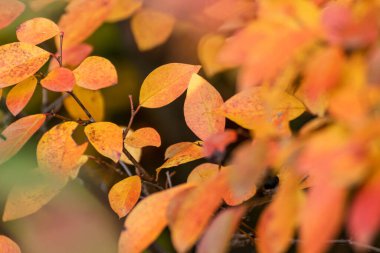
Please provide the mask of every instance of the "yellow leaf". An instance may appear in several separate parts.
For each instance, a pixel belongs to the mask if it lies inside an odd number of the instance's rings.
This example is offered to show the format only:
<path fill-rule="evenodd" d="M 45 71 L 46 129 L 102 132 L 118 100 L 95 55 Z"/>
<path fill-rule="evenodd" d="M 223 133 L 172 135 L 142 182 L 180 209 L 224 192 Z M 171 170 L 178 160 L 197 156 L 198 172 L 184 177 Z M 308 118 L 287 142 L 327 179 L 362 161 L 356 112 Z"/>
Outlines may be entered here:
<path fill-rule="evenodd" d="M 139 162 L 141 158 L 142 152 L 142 148 L 138 148 L 126 145 L 124 142 L 124 146 L 127 150 L 135 159 L 135 160 Z M 124 153 L 122 153 L 120 160 L 127 164 L 133 165 L 133 163 L 128 159 Z M 135 133 L 134 132 L 134 131 L 130 129 L 126 137 L 127 138 Z M 123 129 L 125 129 L 124 127 Z"/>
<path fill-rule="evenodd" d="M 219 164 L 205 163 L 194 168 L 188 176 L 187 181 L 189 183 L 200 184 L 214 177 L 219 171 Z"/>
<path fill-rule="evenodd" d="M 170 201 L 178 194 L 184 191 L 191 189 L 193 186 L 189 184 L 184 184 L 179 186 L 157 193 L 151 195 L 139 202 L 127 217 L 124 224 L 125 230 L 121 233 L 119 241 L 119 253 L 140 253 L 156 240 L 156 239 L 167 225 L 168 224 L 167 215 L 167 211 Z"/>
<path fill-rule="evenodd" d="M 144 128 L 141 128 L 132 133 L 125 138 L 124 143 L 125 147 L 129 146 L 137 148 L 140 148 L 148 146 L 153 146 L 157 147 L 161 146 L 161 139 L 159 133 L 153 128 L 148 127 Z"/>
<path fill-rule="evenodd" d="M 50 56 L 50 53 L 38 47 L 31 44 L 20 42 L 14 42 L 16 43 L 7 44 L 0 47 L 0 86 L 1 88 L 13 85 L 22 81 L 36 73 L 48 60 Z"/>
<path fill-rule="evenodd" d="M 223 133 L 225 126 L 225 117 L 216 111 L 219 107 L 223 105 L 223 99 L 217 90 L 213 86 L 200 76 L 197 74 L 193 74 L 188 88 L 184 106 L 184 113 L 186 124 L 201 140 L 205 140 L 214 134 Z"/>
<path fill-rule="evenodd" d="M 25 4 L 17 0 L 7 0 L 5 1 L 0 1 L 0 29 L 7 27 L 10 24 L 23 12 L 25 8 Z"/>
<path fill-rule="evenodd" d="M 91 114 L 96 121 L 102 121 L 104 118 L 105 108 L 105 104 L 103 96 L 101 91 L 95 91 L 82 88 L 78 86 L 74 86 L 73 93 L 79 98 L 82 103 Z M 89 120 L 87 114 L 83 111 L 75 100 L 71 96 L 65 97 L 64 104 L 65 108 L 71 117 L 75 119 Z"/>
<path fill-rule="evenodd" d="M 77 174 L 78 166 L 84 162 L 82 157 L 88 145 L 88 143 L 77 145 L 71 136 L 73 132 L 77 127 L 78 123 L 70 121 L 55 126 L 45 133 L 40 140 L 37 146 L 37 157 L 39 169 L 42 171 L 50 173 L 64 178 L 69 177 L 75 178 Z"/>
<path fill-rule="evenodd" d="M 106 20 L 108 22 L 117 22 L 128 18 L 138 10 L 142 5 L 142 0 L 116 0 L 113 5 L 112 9 Z"/>
<path fill-rule="evenodd" d="M 176 63 L 171 63 L 159 67 L 151 72 L 146 78 L 143 83 L 141 87 L 139 101 L 141 106 L 148 108 L 156 108 L 164 106 L 170 103 L 176 99 L 185 91 L 188 86 L 193 73 L 197 73 L 200 69 L 201 66 Z"/>
<path fill-rule="evenodd" d="M 33 76 L 32 76 L 21 82 L 12 88 L 9 92 L 7 96 L 6 103 L 7 107 L 11 113 L 15 116 L 21 112 L 30 100 L 35 90 L 37 83 L 37 79 Z"/>
<path fill-rule="evenodd" d="M 17 28 L 16 33 L 17 37 L 20 42 L 24 42 L 29 43 L 35 45 L 39 44 L 57 35 L 60 31 L 57 25 L 52 21 L 48 19 L 39 17 L 40 18 L 35 18 L 27 21 L 23 23 Z"/>
<path fill-rule="evenodd" d="M 146 51 L 164 43 L 168 39 L 172 32 L 175 23 L 175 19 L 170 15 L 160 12 L 152 10 L 146 9 L 142 9 L 136 13 L 133 17 L 131 21 L 131 29 L 138 47 L 140 51 Z"/>
<path fill-rule="evenodd" d="M 112 187 L 108 195 L 110 205 L 114 212 L 118 214 L 119 218 L 125 217 L 136 204 L 139 199 L 141 192 L 141 180 L 139 176 L 131 176 L 119 182 Z"/>
<path fill-rule="evenodd" d="M 112 6 L 113 0 L 93 0 L 89 1 L 85 0 L 73 0 L 66 6 L 66 13 L 63 15 L 61 17 L 58 24 L 61 31 L 65 32 L 64 38 L 64 42 L 63 44 L 64 48 L 70 48 L 79 44 L 89 37 L 104 21 L 107 17 L 111 10 Z M 56 45 L 59 45 L 59 39 L 56 39 Z"/>
<path fill-rule="evenodd" d="M 21 251 L 18 245 L 13 241 L 9 238 L 5 236 L 1 235 L 0 236 L 0 249 L 2 249 L 2 252 L 7 253 L 21 253 Z"/>
<path fill-rule="evenodd" d="M 6 137 L 6 140 L 0 140 L 0 164 L 4 163 L 18 152 L 37 130 L 41 127 L 47 117 L 43 114 L 35 114 L 37 115 L 32 115 L 24 117 L 16 121 L 11 124 L 2 132 L 2 136 Z"/>
<path fill-rule="evenodd" d="M 115 162 L 118 162 L 121 156 L 123 147 L 123 129 L 115 124 L 110 122 L 97 122 L 86 126 L 84 130 L 87 137 L 90 142 L 98 152 L 104 156 L 109 158 Z"/>
<path fill-rule="evenodd" d="M 42 87 L 51 91 L 59 92 L 72 91 L 76 81 L 74 75 L 72 71 L 66 68 L 60 67 L 56 68 L 49 72 L 49 74 L 43 79 L 42 79 L 40 83 L 41 83 Z"/>
<path fill-rule="evenodd" d="M 118 82 L 118 78 L 116 70 L 112 63 L 108 60 L 102 57 L 92 56 L 85 59 L 73 72 L 75 76 L 76 80 L 76 84 L 81 87 L 92 90 L 96 90 L 100 89 L 114 85 Z"/>

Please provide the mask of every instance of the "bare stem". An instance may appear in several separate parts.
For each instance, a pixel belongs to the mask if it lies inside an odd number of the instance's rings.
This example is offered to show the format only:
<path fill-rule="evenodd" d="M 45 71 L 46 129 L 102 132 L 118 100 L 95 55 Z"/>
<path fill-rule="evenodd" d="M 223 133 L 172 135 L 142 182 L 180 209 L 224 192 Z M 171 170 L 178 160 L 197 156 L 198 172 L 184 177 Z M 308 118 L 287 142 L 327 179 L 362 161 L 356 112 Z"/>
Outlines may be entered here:
<path fill-rule="evenodd" d="M 122 161 L 120 159 L 119 163 L 124 170 L 127 174 L 128 176 L 132 176 L 133 175 L 126 164 Z"/>
<path fill-rule="evenodd" d="M 60 35 L 60 45 L 59 54 L 58 61 L 61 68 L 63 65 L 63 44 L 64 32 L 61 32 Z"/>
<path fill-rule="evenodd" d="M 168 188 L 172 188 L 173 186 L 171 179 L 171 176 L 169 171 L 166 171 L 166 175 L 167 183 Z"/>
<path fill-rule="evenodd" d="M 89 119 L 89 123 L 94 123 L 95 121 L 91 114 L 87 109 L 82 103 L 78 97 L 71 91 L 70 91 L 68 92 L 67 92 L 77 103 L 85 113 Z"/>
<path fill-rule="evenodd" d="M 136 169 L 136 174 L 143 178 L 144 179 L 151 182 L 155 180 L 154 179 L 141 165 L 129 152 L 124 146 L 123 148 L 123 152 L 130 161 L 132 162 Z"/>

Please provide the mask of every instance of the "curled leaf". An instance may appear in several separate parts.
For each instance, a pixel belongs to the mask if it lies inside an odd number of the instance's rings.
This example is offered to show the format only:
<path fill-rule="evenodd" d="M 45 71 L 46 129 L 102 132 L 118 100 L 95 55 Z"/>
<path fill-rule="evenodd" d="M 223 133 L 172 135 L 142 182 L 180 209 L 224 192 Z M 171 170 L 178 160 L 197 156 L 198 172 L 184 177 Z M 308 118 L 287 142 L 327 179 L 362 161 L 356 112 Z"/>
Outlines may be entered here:
<path fill-rule="evenodd" d="M 41 80 L 41 85 L 45 88 L 52 91 L 59 92 L 72 91 L 76 81 L 73 72 L 66 68 L 60 67 L 52 70 L 45 78 Z"/>
<path fill-rule="evenodd" d="M 124 145 L 127 146 L 135 147 L 136 148 L 140 148 L 148 146 L 152 146 L 159 147 L 161 144 L 161 139 L 159 133 L 153 128 L 148 127 L 144 128 L 141 128 L 135 131 L 131 134 L 126 137 L 124 141 Z"/>
<path fill-rule="evenodd" d="M 60 31 L 57 25 L 52 21 L 48 19 L 39 17 L 40 18 L 35 18 L 27 21 L 23 23 L 17 28 L 16 33 L 17 37 L 20 42 L 26 42 L 35 45 L 39 44 L 57 35 Z"/>
<path fill-rule="evenodd" d="M 37 83 L 37 79 L 33 76 L 32 76 L 21 82 L 12 88 L 9 92 L 7 96 L 6 103 L 7 107 L 11 113 L 15 116 L 21 112 L 30 100 L 35 90 Z"/>

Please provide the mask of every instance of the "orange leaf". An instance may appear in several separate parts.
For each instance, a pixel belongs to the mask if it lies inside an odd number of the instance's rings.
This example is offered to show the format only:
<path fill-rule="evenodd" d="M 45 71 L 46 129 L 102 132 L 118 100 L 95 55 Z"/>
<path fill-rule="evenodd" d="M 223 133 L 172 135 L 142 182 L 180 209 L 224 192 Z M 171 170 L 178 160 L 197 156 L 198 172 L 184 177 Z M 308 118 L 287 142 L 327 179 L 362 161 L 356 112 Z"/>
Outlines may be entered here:
<path fill-rule="evenodd" d="M 86 126 L 84 130 L 87 137 L 90 142 L 98 152 L 104 156 L 109 158 L 115 162 L 118 162 L 121 156 L 123 147 L 123 129 L 113 123 L 109 122 L 97 122 Z"/>
<path fill-rule="evenodd" d="M 237 230 L 240 220 L 246 211 L 246 206 L 239 206 L 241 207 L 229 208 L 224 210 L 218 214 L 207 229 L 205 233 L 197 246 L 196 253 L 217 253 L 228 252 L 228 246 L 232 238 L 235 231 Z"/>
<path fill-rule="evenodd" d="M 173 145 L 168 148 L 165 155 L 166 159 L 168 159 L 165 163 L 158 168 L 156 169 L 157 175 L 158 178 L 159 173 L 162 169 L 177 166 L 181 164 L 187 163 L 201 158 L 204 157 L 203 151 L 201 147 L 195 143 L 187 142 L 181 142 L 183 143 L 178 143 Z"/>
<path fill-rule="evenodd" d="M 72 91 L 76 81 L 73 72 L 66 68 L 60 67 L 52 70 L 45 78 L 41 80 L 41 85 L 45 88 L 49 90 L 57 92 Z"/>
<path fill-rule="evenodd" d="M 301 101 L 289 94 L 280 90 L 268 89 L 265 87 L 253 87 L 243 91 L 235 95 L 224 103 L 222 109 L 226 117 L 246 128 L 253 129 L 257 121 L 268 121 L 275 123 L 274 119 L 279 115 L 286 115 L 287 120 L 292 120 L 300 115 L 304 112 L 305 108 Z"/>
<path fill-rule="evenodd" d="M 12 88 L 7 95 L 6 104 L 10 112 L 15 116 L 21 112 L 30 100 L 35 90 L 37 83 L 37 79 L 33 76 L 32 76 L 21 82 Z"/>
<path fill-rule="evenodd" d="M 380 193 L 380 174 L 378 171 L 359 191 L 355 196 L 352 204 L 351 205 L 348 217 L 348 230 L 351 237 L 356 241 L 363 244 L 370 244 L 373 240 L 380 226 L 380 202 L 378 201 L 378 197 Z"/>
<path fill-rule="evenodd" d="M 71 136 L 73 132 L 77 127 L 78 123 L 70 121 L 55 126 L 45 133 L 40 140 L 37 147 L 37 157 L 39 168 L 40 170 L 48 172 L 64 178 L 69 177 L 75 178 L 77 176 L 79 168 L 87 161 L 87 157 L 83 155 L 88 145 L 88 143 L 77 145 Z"/>
<path fill-rule="evenodd" d="M 112 187 L 110 191 L 108 196 L 110 205 L 114 212 L 118 214 L 119 218 L 125 217 L 136 204 L 139 199 L 141 192 L 141 180 L 139 176 L 131 176 L 119 182 Z"/>
<path fill-rule="evenodd" d="M 3 217 L 3 221 L 7 221 L 16 219 L 21 218 L 34 213 L 40 209 L 46 204 L 55 196 L 57 195 L 66 184 L 68 180 L 61 180 L 46 174 L 42 174 L 38 171 L 34 171 L 26 177 L 19 183 L 14 186 L 11 190 L 7 198 L 4 210 Z"/>
<path fill-rule="evenodd" d="M 0 236 L 0 249 L 1 249 L 3 253 L 21 253 L 21 251 L 18 245 L 13 241 L 9 238 L 5 236 L 1 235 Z"/>
<path fill-rule="evenodd" d="M 27 43 L 19 42 L 8 44 L 0 46 L 0 58 L 2 59 L 0 63 L 0 86 L 1 88 L 13 85 L 22 81 L 36 73 L 48 60 L 50 56 L 50 53 L 36 46 Z"/>
<path fill-rule="evenodd" d="M 172 32 L 175 22 L 174 17 L 165 13 L 147 9 L 142 9 L 135 14 L 132 18 L 131 23 L 131 29 L 138 47 L 140 51 L 146 51 L 164 43 L 168 39 Z"/>
<path fill-rule="evenodd" d="M 73 93 L 79 98 L 82 103 L 91 114 L 96 121 L 102 121 L 104 118 L 105 108 L 105 104 L 103 96 L 101 91 L 94 91 L 79 87 L 75 85 L 73 89 Z M 71 117 L 75 119 L 89 120 L 87 114 L 83 111 L 75 100 L 70 95 L 64 99 L 64 104 L 65 108 Z"/>
<path fill-rule="evenodd" d="M 23 12 L 25 8 L 25 4 L 17 0 L 8 0 L 6 1 L 0 1 L 0 29 L 7 27 L 10 24 Z"/>
<path fill-rule="evenodd" d="M 58 24 L 61 31 L 65 32 L 64 42 L 63 44 L 64 48 L 69 48 L 75 46 L 79 44 L 89 37 L 104 21 L 107 17 L 111 10 L 113 2 L 113 0 L 93 0 L 89 1 L 85 0 L 73 0 L 66 6 L 66 13 L 63 15 L 61 17 Z M 55 44 L 59 45 L 59 40 L 57 39 Z"/>
<path fill-rule="evenodd" d="M 17 28 L 16 33 L 17 37 L 20 42 L 24 42 L 29 43 L 35 45 L 39 44 L 57 35 L 60 31 L 57 25 L 52 21 L 48 19 L 39 17 L 40 18 L 35 18 L 27 21 L 23 23 Z"/>
<path fill-rule="evenodd" d="M 132 146 L 125 145 L 125 143 L 124 142 L 124 146 L 131 155 L 139 162 L 141 158 L 142 150 L 141 148 L 132 147 Z M 128 164 L 133 165 L 133 163 L 128 159 L 124 153 L 122 153 L 120 160 Z M 128 138 L 130 136 L 134 134 L 134 131 L 130 129 L 126 137 Z"/>
<path fill-rule="evenodd" d="M 205 163 L 194 168 L 188 176 L 187 181 L 189 183 L 200 184 L 212 178 L 218 174 L 219 170 L 219 164 Z"/>
<path fill-rule="evenodd" d="M 141 128 L 137 130 L 130 135 L 125 138 L 124 143 L 125 146 L 129 146 L 137 148 L 140 148 L 148 146 L 153 146 L 157 147 L 161 146 L 161 139 L 159 133 L 153 128 L 147 127 L 145 128 Z"/>
<path fill-rule="evenodd" d="M 173 199 L 171 203 L 175 208 L 169 208 L 168 215 L 172 241 L 175 248 L 178 252 L 187 252 L 200 237 L 204 231 L 213 215 L 222 202 L 222 195 L 224 194 L 226 187 L 226 179 L 224 173 L 219 173 L 218 175 L 198 186 L 187 194 L 185 196 L 179 195 Z"/>
<path fill-rule="evenodd" d="M 184 106 L 184 112 L 186 124 L 201 140 L 205 140 L 215 134 L 223 132 L 225 127 L 225 117 L 219 113 L 219 114 L 216 113 L 216 109 L 223 105 L 223 99 L 217 90 L 213 86 L 200 76 L 194 73 L 190 81 Z"/>
<path fill-rule="evenodd" d="M 7 127 L 2 133 L 6 140 L 0 140 L 0 164 L 4 163 L 18 152 L 37 130 L 41 127 L 47 117 L 43 114 L 37 114 L 35 115 L 27 116 L 20 119 L 14 122 Z"/>
<path fill-rule="evenodd" d="M 188 86 L 193 73 L 197 73 L 200 69 L 200 66 L 196 65 L 192 65 L 176 63 L 171 63 L 159 67 L 151 72 L 146 78 L 143 83 L 141 87 L 139 101 L 141 106 L 148 108 L 156 108 L 164 106 L 170 103 L 180 96 L 184 92 Z"/>
<path fill-rule="evenodd" d="M 108 22 L 117 22 L 126 19 L 136 12 L 142 5 L 142 0 L 115 0 L 112 9 L 106 20 Z"/>
<path fill-rule="evenodd" d="M 172 198 L 184 191 L 191 189 L 192 185 L 184 184 L 179 186 L 157 193 L 151 195 L 139 202 L 127 217 L 124 224 L 125 228 L 120 236 L 119 243 L 119 253 L 140 253 L 150 245 L 160 234 L 167 225 L 168 224 L 167 215 L 167 209 Z"/>
<path fill-rule="evenodd" d="M 92 90 L 96 90 L 115 85 L 118 81 L 117 73 L 115 68 L 112 63 L 108 60 L 102 57 L 92 56 L 85 59 L 73 72 L 75 76 L 76 80 L 78 86 L 88 89 Z"/>

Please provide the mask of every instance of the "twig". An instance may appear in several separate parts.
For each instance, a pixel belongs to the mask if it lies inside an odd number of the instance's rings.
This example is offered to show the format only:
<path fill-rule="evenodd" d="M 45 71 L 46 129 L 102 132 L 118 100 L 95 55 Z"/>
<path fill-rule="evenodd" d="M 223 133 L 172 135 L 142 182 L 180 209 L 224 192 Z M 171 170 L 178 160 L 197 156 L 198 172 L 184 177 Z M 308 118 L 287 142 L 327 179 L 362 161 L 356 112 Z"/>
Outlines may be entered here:
<path fill-rule="evenodd" d="M 166 175 L 168 188 L 172 188 L 173 187 L 171 179 L 171 176 L 169 171 L 166 171 Z"/>
<path fill-rule="evenodd" d="M 94 123 L 95 121 L 95 120 L 92 116 L 91 114 L 87 109 L 76 95 L 71 91 L 70 91 L 68 92 L 67 92 L 77 103 L 85 113 L 89 119 L 88 122 L 90 123 Z"/>
<path fill-rule="evenodd" d="M 59 57 L 57 59 L 61 68 L 63 65 L 63 44 L 64 32 L 61 32 L 60 35 L 60 48 Z"/>
<path fill-rule="evenodd" d="M 53 111 L 59 111 L 59 110 L 63 103 L 63 100 L 69 95 L 67 94 L 62 94 L 62 96 L 61 96 L 54 101 L 43 109 L 43 113 L 47 113 Z"/>
<path fill-rule="evenodd" d="M 129 95 L 130 105 L 131 110 L 131 114 L 129 122 L 127 127 L 124 132 L 124 140 L 127 135 L 129 131 L 130 130 L 135 117 L 141 108 L 140 104 L 135 110 L 134 108 L 133 99 L 132 95 Z"/>
<path fill-rule="evenodd" d="M 129 152 L 124 146 L 123 148 L 123 152 L 130 161 L 132 162 L 136 169 L 136 174 L 143 178 L 144 179 L 153 183 L 154 179 L 141 165 Z"/>
<path fill-rule="evenodd" d="M 119 163 L 124 170 L 127 174 L 128 176 L 132 176 L 133 175 L 126 164 L 122 161 L 120 159 Z"/>

